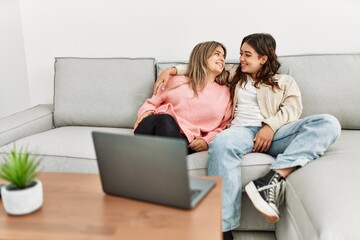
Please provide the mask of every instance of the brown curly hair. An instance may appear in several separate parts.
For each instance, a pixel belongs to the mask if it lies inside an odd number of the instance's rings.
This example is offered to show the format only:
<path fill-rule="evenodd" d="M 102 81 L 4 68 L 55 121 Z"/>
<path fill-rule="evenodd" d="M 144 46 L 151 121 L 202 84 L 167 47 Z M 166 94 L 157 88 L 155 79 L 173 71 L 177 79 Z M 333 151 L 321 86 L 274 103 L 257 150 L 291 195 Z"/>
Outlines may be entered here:
<path fill-rule="evenodd" d="M 276 42 L 274 38 L 270 34 L 264 33 L 257 33 L 246 36 L 241 43 L 241 47 L 245 43 L 249 44 L 260 56 L 267 56 L 267 60 L 256 75 L 257 82 L 255 84 L 256 89 L 262 84 L 270 86 L 274 92 L 276 89 L 280 89 L 279 84 L 275 81 L 274 76 L 280 68 L 280 64 L 277 59 L 276 50 Z M 236 86 L 239 82 L 241 87 L 245 86 L 247 79 L 247 74 L 241 71 L 241 64 L 237 68 L 234 76 L 230 83 L 231 95 L 234 96 Z"/>

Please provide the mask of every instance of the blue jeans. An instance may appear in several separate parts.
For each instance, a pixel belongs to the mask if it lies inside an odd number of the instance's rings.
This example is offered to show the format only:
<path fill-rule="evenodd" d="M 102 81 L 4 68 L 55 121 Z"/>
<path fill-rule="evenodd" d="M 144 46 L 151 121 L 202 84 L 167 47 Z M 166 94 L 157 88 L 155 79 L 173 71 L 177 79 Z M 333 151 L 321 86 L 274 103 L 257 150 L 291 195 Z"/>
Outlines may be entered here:
<path fill-rule="evenodd" d="M 241 159 L 243 155 L 252 152 L 254 135 L 259 131 L 260 127 L 242 127 L 232 126 L 217 135 L 209 146 L 208 175 L 213 176 L 221 176 L 223 180 L 223 189 L 222 224 L 223 232 L 232 230 L 236 228 L 240 225 L 241 193 L 242 195 L 241 182 Z M 302 166 L 324 154 L 330 145 L 335 142 L 339 136 L 341 131 L 341 127 L 337 119 L 330 115 L 323 114 L 319 115 L 313 115 L 285 125 L 276 131 L 270 148 L 266 153 L 276 158 L 276 161 L 272 164 L 271 169 L 279 169 Z"/>

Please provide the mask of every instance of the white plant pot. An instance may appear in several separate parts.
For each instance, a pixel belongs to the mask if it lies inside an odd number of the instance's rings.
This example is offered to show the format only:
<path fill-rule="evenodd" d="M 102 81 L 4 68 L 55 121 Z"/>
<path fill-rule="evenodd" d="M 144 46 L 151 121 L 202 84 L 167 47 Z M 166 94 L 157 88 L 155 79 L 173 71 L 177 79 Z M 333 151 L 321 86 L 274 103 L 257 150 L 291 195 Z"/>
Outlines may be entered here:
<path fill-rule="evenodd" d="M 7 213 L 13 215 L 20 215 L 27 214 L 33 212 L 41 207 L 43 203 L 43 188 L 41 180 L 36 180 L 36 184 L 32 187 L 21 190 L 8 190 L 7 187 L 1 187 L 1 196 L 4 208 Z"/>

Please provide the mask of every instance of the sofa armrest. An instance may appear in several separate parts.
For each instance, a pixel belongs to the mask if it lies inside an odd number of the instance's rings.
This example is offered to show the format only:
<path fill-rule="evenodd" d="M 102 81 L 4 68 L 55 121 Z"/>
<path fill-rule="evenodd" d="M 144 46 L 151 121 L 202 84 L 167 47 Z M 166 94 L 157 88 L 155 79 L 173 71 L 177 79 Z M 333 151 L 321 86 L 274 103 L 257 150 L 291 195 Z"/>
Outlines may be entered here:
<path fill-rule="evenodd" d="M 53 105 L 49 104 L 42 104 L 44 105 L 39 105 L 0 119 L 0 146 L 2 146 L 22 138 L 38 133 L 49 130 L 53 128 Z"/>

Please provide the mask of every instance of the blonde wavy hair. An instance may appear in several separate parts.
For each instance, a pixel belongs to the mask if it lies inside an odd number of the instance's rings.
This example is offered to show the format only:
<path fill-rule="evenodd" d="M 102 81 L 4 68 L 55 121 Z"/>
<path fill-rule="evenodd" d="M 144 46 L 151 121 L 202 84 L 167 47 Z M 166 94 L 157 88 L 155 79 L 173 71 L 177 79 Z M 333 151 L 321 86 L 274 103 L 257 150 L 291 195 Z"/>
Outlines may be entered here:
<path fill-rule="evenodd" d="M 207 61 L 211 56 L 219 45 L 224 51 L 224 58 L 226 58 L 226 50 L 225 46 L 221 43 L 214 41 L 206 41 L 208 42 L 203 42 L 196 45 L 193 49 L 190 55 L 189 62 L 187 68 L 187 73 L 184 75 L 191 79 L 190 84 L 196 96 L 198 96 L 198 91 L 200 91 L 207 85 L 205 80 L 208 73 L 208 66 Z M 215 80 L 218 84 L 223 85 L 227 84 L 228 73 L 225 69 L 217 76 Z"/>

